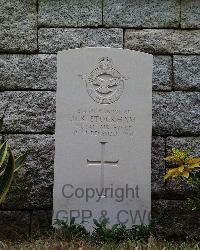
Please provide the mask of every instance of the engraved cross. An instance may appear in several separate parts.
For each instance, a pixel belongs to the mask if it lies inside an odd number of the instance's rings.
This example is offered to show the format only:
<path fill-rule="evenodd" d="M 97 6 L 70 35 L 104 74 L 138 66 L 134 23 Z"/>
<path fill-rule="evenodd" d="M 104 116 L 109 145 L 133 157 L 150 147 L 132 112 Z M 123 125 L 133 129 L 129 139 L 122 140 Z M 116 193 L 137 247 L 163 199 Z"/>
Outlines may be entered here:
<path fill-rule="evenodd" d="M 118 164 L 119 160 L 115 161 L 109 161 L 105 160 L 105 146 L 107 142 L 100 142 L 101 146 L 101 160 L 99 161 L 92 161 L 87 159 L 87 165 L 90 166 L 98 166 L 99 168 L 99 165 L 101 169 L 100 186 L 101 189 L 99 190 L 103 190 L 104 186 L 104 170 L 105 164 L 108 165 L 115 167 L 118 167 Z"/>

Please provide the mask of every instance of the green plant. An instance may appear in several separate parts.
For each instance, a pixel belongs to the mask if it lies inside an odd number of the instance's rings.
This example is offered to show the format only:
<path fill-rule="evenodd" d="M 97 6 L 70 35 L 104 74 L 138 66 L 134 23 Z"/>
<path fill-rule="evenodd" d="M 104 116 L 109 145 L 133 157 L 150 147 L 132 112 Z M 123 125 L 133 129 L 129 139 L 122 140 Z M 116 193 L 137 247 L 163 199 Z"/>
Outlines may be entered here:
<path fill-rule="evenodd" d="M 168 170 L 164 177 L 165 181 L 166 179 L 170 179 L 174 180 L 178 178 L 182 179 L 191 186 L 193 187 L 193 191 L 192 191 L 190 196 L 187 200 L 186 204 L 187 204 L 189 208 L 196 211 L 200 211 L 200 162 L 200 158 L 195 158 L 190 155 L 190 151 L 182 151 L 178 149 L 172 149 L 172 154 L 164 159 L 170 163 L 171 163 L 174 168 Z"/>
<path fill-rule="evenodd" d="M 131 233 L 131 237 L 132 241 L 142 241 L 146 242 L 149 238 L 150 236 L 153 232 L 154 228 L 153 224 L 147 225 L 140 224 L 142 225 L 138 225 L 134 227 L 131 231 L 132 231 Z"/>
<path fill-rule="evenodd" d="M 57 221 L 53 224 L 56 225 L 58 227 L 57 232 L 58 234 L 56 235 L 60 236 L 61 239 L 63 239 L 63 238 L 69 241 L 76 239 L 80 239 L 84 238 L 90 234 L 86 231 L 86 230 L 83 225 L 75 223 L 75 219 L 73 216 L 69 222 L 62 220 L 55 220 Z"/>
<path fill-rule="evenodd" d="M 129 242 L 138 242 L 136 241 L 146 242 L 150 236 L 152 231 L 152 225 L 148 226 L 144 225 L 135 226 L 131 229 L 127 229 L 125 225 L 118 224 L 114 224 L 112 227 L 108 228 L 108 220 L 104 219 L 101 221 L 93 220 L 94 224 L 93 228 L 95 228 L 91 234 L 86 230 L 82 224 L 75 224 L 75 218 L 72 218 L 70 222 L 67 222 L 62 220 L 58 220 L 53 224 L 57 226 L 56 230 L 57 236 L 60 240 L 66 240 L 70 242 L 76 240 L 83 240 L 87 242 L 95 245 L 110 244 L 118 245 L 122 243 Z"/>
<path fill-rule="evenodd" d="M 115 224 L 110 228 L 108 228 L 108 221 L 107 219 L 103 219 L 103 220 L 99 222 L 95 219 L 93 220 L 95 227 L 94 225 L 94 230 L 91 236 L 93 242 L 94 241 L 97 243 L 117 243 L 124 242 L 130 239 L 130 234 L 129 230 L 126 229 L 125 225 Z"/>
<path fill-rule="evenodd" d="M 96 239 L 97 242 L 100 241 L 100 243 L 112 243 L 117 244 L 130 241 L 131 242 L 143 241 L 147 241 L 150 236 L 153 229 L 153 225 L 139 225 L 135 226 L 131 229 L 127 229 L 125 225 L 117 224 L 115 224 L 110 228 L 107 227 L 109 221 L 105 219 L 100 222 L 96 221 L 98 220 L 93 220 L 95 225 L 93 234 L 92 235 L 94 239 Z"/>
<path fill-rule="evenodd" d="M 200 172 L 195 172 L 197 173 L 191 173 L 190 177 L 188 178 L 187 183 L 191 185 L 193 188 L 192 192 L 189 198 L 188 198 L 186 203 L 189 208 L 194 211 L 200 211 Z"/>
<path fill-rule="evenodd" d="M 12 182 L 14 175 L 14 173 L 18 171 L 26 160 L 27 154 L 24 154 L 19 157 L 15 159 L 10 147 L 7 144 L 7 142 L 2 143 L 4 144 L 0 144 L 0 204 L 4 201 L 5 197 L 8 192 Z"/>

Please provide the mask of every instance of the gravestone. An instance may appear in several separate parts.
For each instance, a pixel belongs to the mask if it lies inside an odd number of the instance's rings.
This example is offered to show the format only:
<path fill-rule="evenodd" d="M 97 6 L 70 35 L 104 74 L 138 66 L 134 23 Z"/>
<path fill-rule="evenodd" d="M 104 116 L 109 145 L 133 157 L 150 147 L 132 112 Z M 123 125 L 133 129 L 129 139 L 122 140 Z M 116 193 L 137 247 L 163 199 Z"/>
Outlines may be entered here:
<path fill-rule="evenodd" d="M 54 193 L 53 204 L 54 208 L 53 221 L 57 219 L 68 221 L 74 216 L 77 223 L 83 223 L 88 230 L 92 229 L 94 219 L 100 221 L 107 218 L 109 225 L 118 224 L 124 224 L 128 228 L 138 224 L 148 224 L 150 219 L 151 199 L 151 141 L 152 119 L 152 72 L 153 56 L 145 53 L 128 50 L 109 48 L 82 48 L 58 52 L 58 74 L 56 118 L 56 145 L 54 179 Z"/>

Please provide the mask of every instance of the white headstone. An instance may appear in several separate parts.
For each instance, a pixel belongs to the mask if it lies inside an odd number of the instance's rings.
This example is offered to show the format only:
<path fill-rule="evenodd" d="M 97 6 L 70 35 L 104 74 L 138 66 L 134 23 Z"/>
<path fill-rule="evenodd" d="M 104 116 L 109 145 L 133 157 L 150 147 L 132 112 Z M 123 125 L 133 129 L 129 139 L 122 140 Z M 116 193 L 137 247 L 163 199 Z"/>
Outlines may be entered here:
<path fill-rule="evenodd" d="M 129 228 L 137 224 L 148 224 L 150 219 L 151 199 L 151 142 L 152 120 L 152 72 L 153 56 L 145 53 L 128 50 L 109 48 L 83 48 L 58 52 L 58 75 L 56 121 L 56 145 L 54 179 L 54 195 L 53 202 L 54 210 L 53 221 L 57 219 L 68 220 L 75 216 L 77 224 L 83 222 L 87 229 L 92 230 L 93 219 L 101 220 L 105 218 L 109 220 L 110 225 L 117 224 L 124 224 Z"/>

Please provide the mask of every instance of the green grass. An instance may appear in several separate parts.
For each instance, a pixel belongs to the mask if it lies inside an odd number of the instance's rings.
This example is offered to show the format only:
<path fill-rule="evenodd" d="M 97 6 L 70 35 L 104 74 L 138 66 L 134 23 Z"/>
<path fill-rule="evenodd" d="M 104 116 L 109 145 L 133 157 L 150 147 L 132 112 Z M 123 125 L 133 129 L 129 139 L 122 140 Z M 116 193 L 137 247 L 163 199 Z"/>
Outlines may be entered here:
<path fill-rule="evenodd" d="M 162 242 L 156 241 L 154 238 L 150 237 L 147 243 L 137 242 L 127 242 L 120 245 L 105 244 L 98 246 L 92 246 L 87 243 L 83 241 L 70 241 L 72 242 L 59 241 L 51 237 L 50 238 L 34 240 L 25 242 L 18 243 L 6 242 L 0 242 L 0 249 L 3 250 L 112 250 L 113 249 L 120 250 L 169 250 L 173 249 L 178 250 L 200 250 L 200 243 L 189 243 L 191 242 L 184 243 Z"/>

